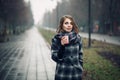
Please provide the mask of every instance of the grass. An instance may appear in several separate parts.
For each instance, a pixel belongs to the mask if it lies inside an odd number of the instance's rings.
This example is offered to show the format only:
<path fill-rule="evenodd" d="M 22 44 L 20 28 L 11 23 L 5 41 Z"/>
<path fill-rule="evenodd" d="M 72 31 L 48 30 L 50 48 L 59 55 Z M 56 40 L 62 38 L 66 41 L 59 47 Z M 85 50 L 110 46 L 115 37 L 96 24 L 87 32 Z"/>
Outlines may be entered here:
<path fill-rule="evenodd" d="M 42 34 L 46 41 L 51 45 L 51 40 L 52 38 L 55 34 L 56 33 L 49 30 L 47 30 L 40 28 L 39 29 L 39 30 Z"/>
<path fill-rule="evenodd" d="M 84 74 L 83 78 L 85 78 L 82 80 L 119 80 L 120 79 L 119 75 L 120 73 L 120 69 L 117 67 L 111 64 L 112 63 L 108 60 L 107 60 L 99 55 L 97 53 L 95 49 L 91 48 L 92 49 L 84 49 L 84 72 L 83 76 Z"/>
<path fill-rule="evenodd" d="M 94 40 L 92 40 L 92 43 L 91 48 L 87 48 L 88 39 L 84 38 L 83 40 L 83 44 L 84 56 L 83 55 L 84 61 L 84 65 L 83 80 L 120 80 L 120 68 L 114 65 L 113 65 L 111 61 L 99 55 L 98 52 L 102 52 L 103 51 L 108 52 L 112 52 L 112 54 L 116 54 L 120 56 L 120 49 L 119 51 L 120 46 L 116 46 L 116 45 L 109 44 L 102 42 Z M 49 44 L 51 45 L 51 40 L 52 38 L 55 34 L 55 32 L 49 30 L 41 29 L 40 27 L 39 31 L 40 29 L 40 32 Z"/>

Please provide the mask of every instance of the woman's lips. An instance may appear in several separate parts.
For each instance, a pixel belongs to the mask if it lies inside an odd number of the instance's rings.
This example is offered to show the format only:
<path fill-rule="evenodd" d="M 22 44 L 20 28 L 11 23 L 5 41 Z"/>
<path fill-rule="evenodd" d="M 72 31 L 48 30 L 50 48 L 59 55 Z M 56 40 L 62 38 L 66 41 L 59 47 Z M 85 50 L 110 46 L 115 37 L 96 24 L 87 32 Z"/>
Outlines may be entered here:
<path fill-rule="evenodd" d="M 71 28 L 67 28 L 67 30 L 71 30 Z"/>

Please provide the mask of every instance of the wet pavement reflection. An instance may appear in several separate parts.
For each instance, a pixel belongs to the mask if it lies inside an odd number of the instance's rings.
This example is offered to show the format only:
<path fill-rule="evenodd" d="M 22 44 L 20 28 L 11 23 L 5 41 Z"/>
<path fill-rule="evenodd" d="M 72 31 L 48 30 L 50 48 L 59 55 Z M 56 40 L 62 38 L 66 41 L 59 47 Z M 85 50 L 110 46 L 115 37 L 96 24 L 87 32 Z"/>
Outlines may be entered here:
<path fill-rule="evenodd" d="M 20 35 L 17 35 L 13 36 L 9 42 L 1 43 L 0 44 L 0 80 L 53 80 L 54 76 L 55 67 L 55 63 L 51 60 L 50 56 L 51 56 L 50 50 L 47 45 L 43 38 L 39 33 L 35 27 L 31 29 Z"/>

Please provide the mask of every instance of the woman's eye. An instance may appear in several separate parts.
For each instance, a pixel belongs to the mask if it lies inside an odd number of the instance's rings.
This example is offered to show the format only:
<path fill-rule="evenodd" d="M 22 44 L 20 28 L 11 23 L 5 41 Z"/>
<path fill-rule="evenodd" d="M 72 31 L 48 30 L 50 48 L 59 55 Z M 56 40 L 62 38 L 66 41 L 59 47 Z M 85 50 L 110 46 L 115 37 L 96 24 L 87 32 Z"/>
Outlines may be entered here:
<path fill-rule="evenodd" d="M 68 24 L 68 22 L 65 22 L 65 24 Z"/>
<path fill-rule="evenodd" d="M 73 25 L 72 21 L 70 24 Z"/>

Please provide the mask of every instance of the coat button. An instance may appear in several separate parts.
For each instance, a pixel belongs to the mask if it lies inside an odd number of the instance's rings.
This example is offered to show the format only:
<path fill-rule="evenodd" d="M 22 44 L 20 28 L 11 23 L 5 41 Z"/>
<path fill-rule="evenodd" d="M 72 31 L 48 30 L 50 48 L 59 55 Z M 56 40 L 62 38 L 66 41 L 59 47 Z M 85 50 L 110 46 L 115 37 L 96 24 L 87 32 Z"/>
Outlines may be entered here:
<path fill-rule="evenodd" d="M 70 57 L 73 58 L 73 56 Z"/>

